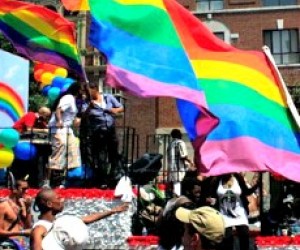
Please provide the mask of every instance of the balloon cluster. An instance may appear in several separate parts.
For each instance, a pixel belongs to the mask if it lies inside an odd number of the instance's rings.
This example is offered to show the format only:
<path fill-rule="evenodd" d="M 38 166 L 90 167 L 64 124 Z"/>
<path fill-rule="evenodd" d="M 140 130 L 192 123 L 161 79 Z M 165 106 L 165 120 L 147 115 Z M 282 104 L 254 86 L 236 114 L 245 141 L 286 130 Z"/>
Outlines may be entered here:
<path fill-rule="evenodd" d="M 74 79 L 70 78 L 67 77 L 68 73 L 66 69 L 51 64 L 41 63 L 36 63 L 34 67 L 34 79 L 38 82 L 40 83 L 40 87 L 43 95 L 48 97 L 49 104 L 51 105 L 56 100 L 58 96 L 69 88 L 75 81 Z"/>
<path fill-rule="evenodd" d="M 14 129 L 4 129 L 0 131 L 0 168 L 4 168 L 9 167 L 12 163 L 14 159 L 14 156 L 13 147 L 15 147 L 18 143 L 20 137 L 18 131 L 17 131 Z"/>
<path fill-rule="evenodd" d="M 12 128 L 8 128 L 10 129 L 4 129 L 0 130 L 0 168 L 5 168 L 10 167 L 14 159 L 15 158 L 21 160 L 29 160 L 35 157 L 37 152 L 36 148 L 32 143 L 28 142 L 19 142 L 20 136 L 18 131 Z"/>

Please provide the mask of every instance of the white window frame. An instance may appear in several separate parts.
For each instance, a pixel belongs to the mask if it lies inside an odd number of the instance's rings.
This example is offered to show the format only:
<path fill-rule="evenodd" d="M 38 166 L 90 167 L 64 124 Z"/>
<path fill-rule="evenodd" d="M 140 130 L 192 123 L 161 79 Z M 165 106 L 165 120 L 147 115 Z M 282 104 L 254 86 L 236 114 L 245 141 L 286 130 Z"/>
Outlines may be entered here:
<path fill-rule="evenodd" d="M 263 35 L 264 43 L 269 47 L 277 65 L 279 65 L 300 64 L 300 49 L 299 34 L 299 30 L 297 29 L 283 29 L 279 30 L 265 30 L 263 31 Z M 284 45 L 284 41 L 283 34 L 286 34 L 286 32 L 289 32 L 288 35 L 290 39 L 288 42 L 289 42 L 289 51 L 283 51 L 285 50 Z M 296 41 L 294 41 L 296 44 L 296 49 L 293 49 L 293 46 L 291 38 L 292 38 L 291 33 L 292 31 L 296 32 Z M 280 50 L 279 52 L 275 52 L 275 43 L 279 43 L 278 42 L 280 43 Z M 295 56 L 296 60 L 294 61 L 290 61 L 293 59 L 289 59 L 289 56 Z M 278 33 L 280 37 L 278 38 L 280 39 L 275 38 L 275 33 Z M 268 34 L 270 36 L 269 40 L 267 37 Z M 266 41 L 268 39 L 269 41 Z"/>
<path fill-rule="evenodd" d="M 224 8 L 224 0 L 196 0 L 197 10 L 198 11 L 204 12 L 218 10 L 223 10 Z M 223 5 L 222 6 L 221 8 L 215 6 L 217 5 L 214 5 L 218 3 Z"/>

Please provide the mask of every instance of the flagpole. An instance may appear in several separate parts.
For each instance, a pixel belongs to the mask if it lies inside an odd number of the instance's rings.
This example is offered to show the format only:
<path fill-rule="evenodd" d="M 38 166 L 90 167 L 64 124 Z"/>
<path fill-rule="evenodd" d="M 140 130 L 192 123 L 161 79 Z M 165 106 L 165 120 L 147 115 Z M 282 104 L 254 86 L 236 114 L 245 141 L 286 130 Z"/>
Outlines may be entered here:
<path fill-rule="evenodd" d="M 285 96 L 287 105 L 289 108 L 291 112 L 291 113 L 295 120 L 298 126 L 299 129 L 300 127 L 300 117 L 296 107 L 289 92 L 281 74 L 277 67 L 274 59 L 272 55 L 268 46 L 263 46 L 263 51 L 267 57 L 274 69 L 277 75 L 283 91 L 284 91 Z"/>
<path fill-rule="evenodd" d="M 83 65 L 81 57 L 81 55 L 79 55 L 80 60 L 81 70 L 82 70 L 85 83 L 87 83 L 88 85 L 89 81 L 87 77 L 86 72 Z"/>

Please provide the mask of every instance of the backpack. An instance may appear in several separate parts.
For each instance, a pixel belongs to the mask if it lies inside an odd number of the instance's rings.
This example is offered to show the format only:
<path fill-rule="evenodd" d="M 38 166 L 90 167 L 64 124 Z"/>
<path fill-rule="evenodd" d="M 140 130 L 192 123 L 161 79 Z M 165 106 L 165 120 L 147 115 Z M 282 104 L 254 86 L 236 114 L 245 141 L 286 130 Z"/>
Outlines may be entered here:
<path fill-rule="evenodd" d="M 160 154 L 153 154 L 155 153 L 149 154 L 147 153 L 133 163 L 129 168 L 129 176 L 132 181 L 133 184 L 141 185 L 145 185 L 154 179 L 157 175 L 162 166 L 161 160 L 163 156 Z"/>

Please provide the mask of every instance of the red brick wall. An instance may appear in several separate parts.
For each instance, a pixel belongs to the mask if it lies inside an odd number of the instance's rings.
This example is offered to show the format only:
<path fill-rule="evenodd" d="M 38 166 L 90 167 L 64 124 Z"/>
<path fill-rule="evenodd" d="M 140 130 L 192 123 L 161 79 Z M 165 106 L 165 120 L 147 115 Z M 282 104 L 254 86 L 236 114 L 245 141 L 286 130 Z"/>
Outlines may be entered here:
<path fill-rule="evenodd" d="M 263 6 L 263 0 L 224 0 L 224 9 L 229 9 L 248 8 L 252 8 L 259 7 Z M 195 10 L 196 8 L 196 0 L 177 0 L 179 3 L 191 10 Z M 297 0 L 298 4 L 300 4 L 300 0 Z"/>
<path fill-rule="evenodd" d="M 236 47 L 243 49 L 253 49 L 257 50 L 261 49 L 263 42 L 263 35 L 262 37 L 263 30 L 277 29 L 277 19 L 284 19 L 284 28 L 300 28 L 300 24 L 299 20 L 300 14 L 300 10 L 287 10 L 285 11 L 280 11 L 248 13 L 214 14 L 212 16 L 213 20 L 219 21 L 223 23 L 230 29 L 231 33 L 239 33 L 238 43 L 235 44 Z"/>
<path fill-rule="evenodd" d="M 196 1 L 194 0 L 177 0 L 180 4 L 187 8 L 187 9 L 192 10 L 196 8 Z"/>
<path fill-rule="evenodd" d="M 155 134 L 156 124 L 156 98 L 142 98 L 127 94 L 125 94 L 124 97 L 128 99 L 125 102 L 125 120 L 126 126 L 132 127 L 136 129 L 136 132 L 139 136 L 140 149 L 139 153 L 140 155 L 146 152 L 146 136 L 151 134 Z M 120 118 L 119 122 L 122 122 Z"/>
<path fill-rule="evenodd" d="M 177 113 L 176 103 L 175 99 L 171 98 L 159 98 L 158 100 L 157 119 L 157 127 L 159 128 L 164 127 L 162 128 L 167 128 L 180 127 L 181 123 L 178 112 Z"/>

